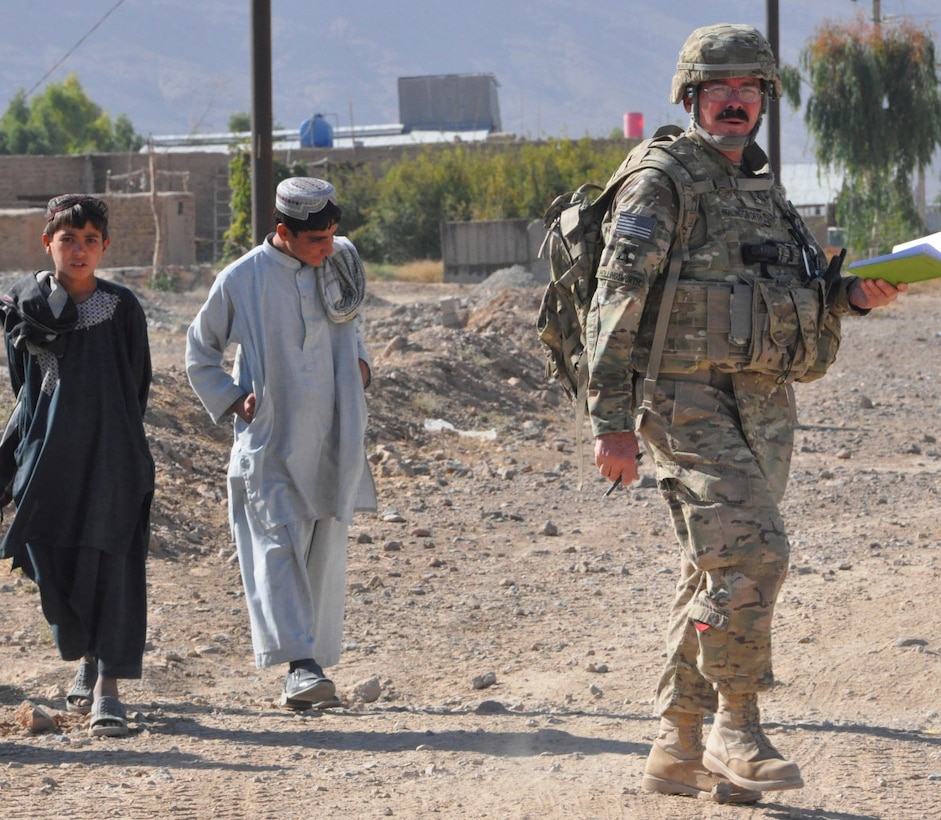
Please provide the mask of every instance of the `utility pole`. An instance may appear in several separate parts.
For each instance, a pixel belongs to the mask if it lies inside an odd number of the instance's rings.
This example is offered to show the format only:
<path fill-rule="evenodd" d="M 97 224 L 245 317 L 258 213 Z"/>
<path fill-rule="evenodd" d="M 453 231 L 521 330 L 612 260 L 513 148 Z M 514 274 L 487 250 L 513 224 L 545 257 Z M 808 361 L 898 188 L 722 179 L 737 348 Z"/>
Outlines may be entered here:
<path fill-rule="evenodd" d="M 781 183 L 780 101 L 770 101 L 768 108 L 768 127 L 769 131 L 768 144 L 768 154 L 772 172 L 776 181 Z M 780 68 L 779 35 L 779 7 L 778 0 L 766 0 L 766 36 L 771 47 L 777 64 Z"/>
<path fill-rule="evenodd" d="M 872 0 L 872 21 L 876 27 L 880 26 L 882 21 L 881 12 L 881 0 Z M 856 2 L 856 0 L 852 0 L 852 2 Z"/>
<path fill-rule="evenodd" d="M 253 244 L 260 244 L 272 228 L 274 201 L 272 121 L 271 8 L 271 0 L 252 0 L 252 104 L 251 117 L 252 133 L 251 154 L 252 220 Z"/>

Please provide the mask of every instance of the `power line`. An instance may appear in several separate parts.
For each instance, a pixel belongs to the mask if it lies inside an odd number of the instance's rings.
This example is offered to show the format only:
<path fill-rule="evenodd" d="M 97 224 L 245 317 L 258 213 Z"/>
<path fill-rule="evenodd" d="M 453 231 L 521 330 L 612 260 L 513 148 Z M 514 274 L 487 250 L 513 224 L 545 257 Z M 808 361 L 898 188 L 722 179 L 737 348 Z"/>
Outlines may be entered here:
<path fill-rule="evenodd" d="M 62 56 L 26 93 L 27 98 L 63 63 L 74 53 L 91 34 L 101 26 L 104 22 L 119 6 L 123 4 L 124 0 L 118 0 L 112 8 L 104 14 L 86 34 L 79 39 L 77 43 Z"/>

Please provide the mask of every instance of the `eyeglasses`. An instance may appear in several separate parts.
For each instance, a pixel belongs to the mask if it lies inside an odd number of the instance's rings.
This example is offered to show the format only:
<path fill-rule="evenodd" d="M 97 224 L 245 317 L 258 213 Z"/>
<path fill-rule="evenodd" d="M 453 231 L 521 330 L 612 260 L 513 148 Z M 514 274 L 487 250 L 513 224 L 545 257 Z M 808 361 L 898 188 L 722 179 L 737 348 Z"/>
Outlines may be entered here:
<path fill-rule="evenodd" d="M 701 92 L 707 96 L 712 102 L 724 102 L 730 99 L 733 93 L 737 95 L 739 101 L 744 104 L 752 104 L 761 101 L 763 94 L 762 89 L 754 86 L 747 86 L 738 88 L 734 88 L 725 84 L 717 84 L 706 87 L 701 87 Z"/>

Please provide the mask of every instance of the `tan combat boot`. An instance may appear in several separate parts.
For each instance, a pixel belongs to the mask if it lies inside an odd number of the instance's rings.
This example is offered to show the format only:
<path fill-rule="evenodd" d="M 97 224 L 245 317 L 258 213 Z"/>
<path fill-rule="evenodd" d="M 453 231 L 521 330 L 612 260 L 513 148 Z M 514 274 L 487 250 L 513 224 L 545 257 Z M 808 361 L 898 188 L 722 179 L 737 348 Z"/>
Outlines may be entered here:
<path fill-rule="evenodd" d="M 761 790 L 781 790 L 801 788 L 804 784 L 797 765 L 784 759 L 767 738 L 761 728 L 756 694 L 723 695 L 719 692 L 719 708 L 705 748 L 703 762 L 708 769 L 743 788 Z"/>
<path fill-rule="evenodd" d="M 662 716 L 659 733 L 653 744 L 646 765 L 641 787 L 646 791 L 664 794 L 691 796 L 720 803 L 749 803 L 761 799 L 761 792 L 749 789 L 743 789 L 709 771 L 703 766 L 702 715 L 672 711 L 668 711 Z"/>

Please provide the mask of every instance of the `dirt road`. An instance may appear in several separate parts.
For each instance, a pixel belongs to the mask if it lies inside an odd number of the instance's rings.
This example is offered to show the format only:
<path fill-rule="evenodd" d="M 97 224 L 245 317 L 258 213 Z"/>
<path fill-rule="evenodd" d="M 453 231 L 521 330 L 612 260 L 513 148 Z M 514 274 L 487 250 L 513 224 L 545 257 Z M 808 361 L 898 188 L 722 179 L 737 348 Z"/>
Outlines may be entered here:
<path fill-rule="evenodd" d="M 792 568 L 777 611 L 775 638 L 777 687 L 762 700 L 765 725 L 775 744 L 800 764 L 807 785 L 800 791 L 769 793 L 755 806 L 732 807 L 642 793 L 639 779 L 656 728 L 651 699 L 662 661 L 664 616 L 674 579 L 677 552 L 665 509 L 651 479 L 602 499 L 605 484 L 588 469 L 580 491 L 573 415 L 542 382 L 542 361 L 532 329 L 538 290 L 378 284 L 371 288 L 367 329 L 375 366 L 369 447 L 380 495 L 380 512 L 357 518 L 350 544 L 345 650 L 332 674 L 345 706 L 321 713 L 292 714 L 276 708 L 283 669 L 254 669 L 244 601 L 227 529 L 224 478 L 229 431 L 212 427 L 185 382 L 182 367 L 183 332 L 205 292 L 175 295 L 144 292 L 157 371 L 147 426 L 159 471 L 150 577 L 150 624 L 144 678 L 121 687 L 132 718 L 127 739 L 89 739 L 85 719 L 60 711 L 74 669 L 58 659 L 31 583 L 0 569 L 0 816 L 11 818 L 426 818 L 738 818 L 742 820 L 934 820 L 941 816 L 941 625 L 935 605 L 941 576 L 939 405 L 941 386 L 941 289 L 923 284 L 887 310 L 847 321 L 839 363 L 824 381 L 798 387 L 799 440 L 784 511 L 793 547 Z M 57 728 L 35 734 L 23 729 L 24 701 L 51 712 Z M 425 420 L 449 422 L 459 433 L 426 429 Z"/>

